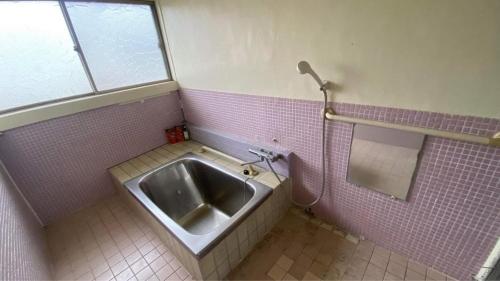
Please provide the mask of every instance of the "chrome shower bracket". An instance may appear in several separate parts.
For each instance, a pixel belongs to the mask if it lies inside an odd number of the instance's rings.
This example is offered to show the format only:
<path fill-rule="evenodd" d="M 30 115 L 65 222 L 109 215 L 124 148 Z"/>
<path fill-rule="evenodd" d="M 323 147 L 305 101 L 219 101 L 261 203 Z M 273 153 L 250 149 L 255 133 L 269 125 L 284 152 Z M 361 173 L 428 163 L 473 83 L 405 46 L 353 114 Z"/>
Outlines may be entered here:
<path fill-rule="evenodd" d="M 327 80 L 323 80 L 322 83 L 322 85 L 320 87 L 320 91 L 325 91 L 330 89 L 331 87 L 331 82 Z"/>

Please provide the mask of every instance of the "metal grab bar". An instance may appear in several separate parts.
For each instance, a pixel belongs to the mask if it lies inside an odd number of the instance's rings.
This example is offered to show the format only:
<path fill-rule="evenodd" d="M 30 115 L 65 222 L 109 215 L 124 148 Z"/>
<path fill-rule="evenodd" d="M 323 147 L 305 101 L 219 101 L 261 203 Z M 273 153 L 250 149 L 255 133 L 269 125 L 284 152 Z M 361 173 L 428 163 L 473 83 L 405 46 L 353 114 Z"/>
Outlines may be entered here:
<path fill-rule="evenodd" d="M 479 136 L 468 134 L 451 132 L 440 130 L 397 124 L 352 117 L 337 115 L 331 108 L 327 108 L 325 115 L 325 118 L 328 120 L 338 121 L 356 124 L 361 124 L 381 127 L 401 130 L 419 133 L 432 136 L 451 139 L 461 141 L 495 146 L 500 148 L 500 132 L 498 132 L 491 137 L 487 137 Z"/>

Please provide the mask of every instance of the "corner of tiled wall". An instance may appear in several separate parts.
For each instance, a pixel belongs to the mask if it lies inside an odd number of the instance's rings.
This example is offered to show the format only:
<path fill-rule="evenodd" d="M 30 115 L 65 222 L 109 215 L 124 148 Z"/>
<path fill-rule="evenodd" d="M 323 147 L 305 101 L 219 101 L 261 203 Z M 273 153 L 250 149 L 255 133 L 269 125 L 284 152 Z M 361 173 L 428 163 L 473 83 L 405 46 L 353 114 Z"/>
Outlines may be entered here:
<path fill-rule="evenodd" d="M 40 224 L 35 215 L 19 193 L 15 184 L 11 179 L 1 162 L 0 163 L 0 206 L 0 224 L 3 228 L 0 232 L 0 280 L 46 280 L 52 277 L 45 234 L 43 227 Z"/>

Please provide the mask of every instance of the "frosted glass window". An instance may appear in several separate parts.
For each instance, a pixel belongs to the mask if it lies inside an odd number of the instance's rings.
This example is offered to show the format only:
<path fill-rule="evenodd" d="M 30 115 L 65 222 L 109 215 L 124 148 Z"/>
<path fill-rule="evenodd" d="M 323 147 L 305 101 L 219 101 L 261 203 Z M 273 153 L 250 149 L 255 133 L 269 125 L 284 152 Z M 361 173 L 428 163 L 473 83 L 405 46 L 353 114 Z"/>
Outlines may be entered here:
<path fill-rule="evenodd" d="M 88 64 L 89 69 L 98 90 L 101 91 L 168 79 L 165 59 L 152 5 L 148 4 L 131 3 L 75 2 L 66 1 L 66 6 L 76 34 Z"/>
<path fill-rule="evenodd" d="M 0 1 L 0 113 L 34 105 L 85 95 L 98 94 L 116 89 L 130 88 L 135 86 L 170 80 L 167 61 L 162 42 L 154 6 L 151 2 L 127 2 L 121 3 L 114 0 L 97 2 L 73 1 Z"/>
<path fill-rule="evenodd" d="M 8 1 L 0 1 L 0 111 L 48 101 L 60 99 L 93 92 L 77 52 L 73 50 L 74 45 L 57 1 L 24 1 L 20 2 Z"/>

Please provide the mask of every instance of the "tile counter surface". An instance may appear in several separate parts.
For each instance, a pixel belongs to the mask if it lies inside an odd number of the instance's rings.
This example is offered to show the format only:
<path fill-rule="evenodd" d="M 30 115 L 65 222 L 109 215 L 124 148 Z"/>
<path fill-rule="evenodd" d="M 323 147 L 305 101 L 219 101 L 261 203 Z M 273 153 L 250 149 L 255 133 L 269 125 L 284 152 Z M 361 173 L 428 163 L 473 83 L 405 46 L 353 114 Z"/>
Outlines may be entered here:
<path fill-rule="evenodd" d="M 144 173 L 148 172 L 189 152 L 199 155 L 209 160 L 211 160 L 227 168 L 238 173 L 243 174 L 243 170 L 246 168 L 231 159 L 218 154 L 207 151 L 202 152 L 202 144 L 194 141 L 186 141 L 174 144 L 167 144 L 115 166 L 109 169 L 110 172 L 117 181 L 122 184 L 127 181 Z M 259 172 L 257 176 L 250 176 L 251 178 L 268 186 L 274 189 L 280 184 L 273 173 L 268 171 L 265 171 L 257 167 L 253 166 L 255 170 Z M 282 177 L 283 181 L 286 178 Z"/>

